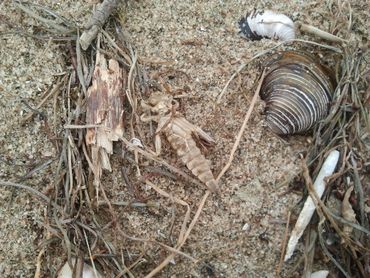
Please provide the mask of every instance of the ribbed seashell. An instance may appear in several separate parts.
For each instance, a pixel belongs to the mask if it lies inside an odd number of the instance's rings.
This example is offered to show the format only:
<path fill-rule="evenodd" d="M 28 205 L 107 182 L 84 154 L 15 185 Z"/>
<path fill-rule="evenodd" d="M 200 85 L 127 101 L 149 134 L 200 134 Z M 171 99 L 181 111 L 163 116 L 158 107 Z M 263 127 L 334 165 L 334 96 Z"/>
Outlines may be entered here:
<path fill-rule="evenodd" d="M 311 128 L 319 121 L 326 117 L 328 113 L 331 98 L 334 88 L 334 84 L 331 71 L 327 68 L 319 63 L 317 59 L 307 53 L 290 51 L 286 51 L 279 54 L 270 61 L 266 66 L 265 77 L 262 84 L 260 92 L 260 96 L 266 103 L 265 113 L 268 126 L 276 133 L 282 135 L 300 133 L 307 131 Z"/>
<path fill-rule="evenodd" d="M 283 14 L 279 14 L 269 10 L 253 10 L 239 21 L 240 33 L 246 38 L 252 40 L 259 40 L 263 38 L 274 38 L 285 41 L 286 40 L 290 40 L 295 38 L 295 29 L 293 21 L 287 16 Z"/>

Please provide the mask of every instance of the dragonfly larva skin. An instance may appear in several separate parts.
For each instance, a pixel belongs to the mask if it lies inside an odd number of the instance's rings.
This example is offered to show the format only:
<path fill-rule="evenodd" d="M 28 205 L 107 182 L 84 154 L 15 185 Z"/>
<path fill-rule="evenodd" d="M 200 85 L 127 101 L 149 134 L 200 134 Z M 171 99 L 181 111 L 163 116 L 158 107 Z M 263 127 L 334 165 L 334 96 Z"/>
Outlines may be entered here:
<path fill-rule="evenodd" d="M 207 186 L 210 191 L 214 192 L 218 192 L 218 184 L 214 177 L 210 167 L 210 163 L 201 152 L 196 143 L 193 137 L 199 137 L 209 143 L 215 143 L 213 139 L 206 133 L 203 130 L 189 122 L 179 113 L 174 109 L 173 105 L 172 98 L 167 95 L 157 93 L 153 93 L 146 104 L 144 103 L 143 107 L 151 110 L 152 112 L 158 115 L 149 118 L 158 121 L 158 126 L 156 132 L 156 137 L 155 142 L 157 155 L 160 153 L 161 145 L 159 134 L 162 133 L 165 135 L 171 146 L 176 152 L 179 158 L 196 177 Z M 141 117 L 145 121 L 146 117 Z"/>
<path fill-rule="evenodd" d="M 319 121 L 323 119 L 327 116 L 331 99 L 334 89 L 334 84 L 330 70 L 319 63 L 317 59 L 305 52 L 286 51 L 276 55 L 266 66 L 264 79 L 261 86 L 260 95 L 266 104 L 265 110 L 267 125 L 277 134 L 284 135 L 300 133 L 304 133 L 310 129 Z"/>

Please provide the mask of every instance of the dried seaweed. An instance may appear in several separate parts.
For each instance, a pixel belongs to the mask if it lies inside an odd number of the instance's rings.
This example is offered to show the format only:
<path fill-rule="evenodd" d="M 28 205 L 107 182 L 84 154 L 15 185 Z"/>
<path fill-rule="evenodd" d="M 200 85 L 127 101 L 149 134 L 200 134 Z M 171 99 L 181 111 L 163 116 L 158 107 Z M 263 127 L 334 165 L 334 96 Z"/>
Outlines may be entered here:
<path fill-rule="evenodd" d="M 327 182 L 327 187 L 324 202 L 317 198 L 316 209 L 320 212 L 320 221 L 317 225 L 318 237 L 323 252 L 346 277 L 365 277 L 369 275 L 369 261 L 365 258 L 369 256 L 370 244 L 368 231 L 369 225 L 369 216 L 364 213 L 365 201 L 368 197 L 364 196 L 363 181 L 367 173 L 366 166 L 370 158 L 370 146 L 369 97 L 370 91 L 368 62 L 370 53 L 368 46 L 362 44 L 351 32 L 356 15 L 352 13 L 351 2 L 345 1 L 336 3 L 330 2 L 330 16 L 336 19 L 332 27 L 333 30 L 341 30 L 343 39 L 311 26 L 299 23 L 302 32 L 311 33 L 322 39 L 327 39 L 332 41 L 331 45 L 310 41 L 297 39 L 280 43 L 269 49 L 257 54 L 241 65 L 228 81 L 217 99 L 217 103 L 220 103 L 230 84 L 236 77 L 250 67 L 255 67 L 258 61 L 262 60 L 267 53 L 271 53 L 280 48 L 289 49 L 300 49 L 304 48 L 319 52 L 324 49 L 326 50 L 326 61 L 330 60 L 330 64 L 336 64 L 336 75 L 337 86 L 332 98 L 332 103 L 329 116 L 317 126 L 313 133 L 313 141 L 307 152 L 306 160 L 309 170 L 305 170 L 306 182 L 308 176 L 316 177 L 327 154 L 334 149 L 341 150 L 341 162 L 338 167 L 338 171 Z M 354 184 L 355 198 L 355 211 L 358 224 L 347 220 L 333 213 L 326 207 L 325 203 L 337 188 L 345 184 L 346 190 Z M 342 244 L 337 244 L 334 252 L 326 247 L 323 230 L 336 233 L 340 237 Z M 359 239 L 355 241 L 349 238 L 343 230 L 343 223 L 346 230 L 356 227 L 356 231 L 361 231 Z M 281 263 L 277 269 L 277 274 L 280 273 Z M 310 273 L 308 266 L 306 273 Z"/>
<path fill-rule="evenodd" d="M 370 156 L 369 149 L 370 143 L 368 137 L 370 133 L 369 118 L 369 107 L 366 103 L 369 96 L 367 89 L 369 85 L 366 76 L 369 50 L 360 46 L 361 42 L 356 41 L 348 31 L 347 36 L 349 43 L 342 45 L 342 55 L 338 62 L 337 73 L 337 86 L 333 96 L 332 105 L 329 116 L 315 130 L 313 136 L 314 140 L 311 147 L 308 151 L 307 162 L 310 168 L 311 175 L 315 176 L 320 168 L 324 157 L 331 149 L 338 149 L 341 153 L 342 161 L 338 171 L 327 183 L 327 187 L 325 200 L 327 200 L 332 192 L 337 190 L 337 186 L 346 185 L 347 189 L 354 183 L 356 203 L 354 208 L 363 232 L 369 228 L 369 218 L 364 212 L 364 195 L 361 180 L 366 174 L 366 170 L 358 165 L 365 165 Z M 322 218 L 318 226 L 320 244 L 324 252 L 346 277 L 367 277 L 368 262 L 364 259 L 369 255 L 370 244 L 368 233 L 362 233 L 359 240 L 353 241 L 348 236 L 348 226 L 338 227 L 342 221 L 325 207 L 323 217 L 331 223 L 329 224 Z M 329 251 L 323 238 L 323 228 L 328 232 L 334 230 L 341 239 L 342 244 L 336 245 L 336 251 Z M 351 13 L 349 1 L 345 3 L 349 6 L 338 10 L 337 18 L 348 24 L 348 30 L 351 30 L 352 20 L 346 16 Z M 351 223 L 355 225 L 352 214 Z"/>
<path fill-rule="evenodd" d="M 201 201 L 197 212 L 189 225 L 191 210 L 188 204 L 164 191 L 149 180 L 150 176 L 158 164 L 167 168 L 171 173 L 161 170 L 156 174 L 178 179 L 180 175 L 184 180 L 201 186 L 197 180 L 158 157 L 147 146 L 143 149 L 131 142 L 130 138 L 145 138 L 138 115 L 138 101 L 150 91 L 138 56 L 117 19 L 108 17 L 119 1 L 106 1 L 114 4 L 97 29 L 96 23 L 92 23 L 99 36 L 95 47 L 80 47 L 78 26 L 46 7 L 22 1 L 14 1 L 15 5 L 26 14 L 34 18 L 46 33 L 56 37 L 75 37 L 66 50 L 72 64 L 66 75 L 56 81 L 54 87 L 49 89 L 45 94 L 37 109 L 53 98 L 54 102 L 54 124 L 60 118 L 65 124 L 55 143 L 60 151 L 53 185 L 47 196 L 24 185 L 0 181 L 1 185 L 25 189 L 44 200 L 49 206 L 44 221 L 45 236 L 37 263 L 36 278 L 42 275 L 53 276 L 63 267 L 59 259 L 65 260 L 76 276 L 80 278 L 84 263 L 89 264 L 105 276 L 134 277 L 134 270 L 152 246 L 156 245 L 168 253 L 168 257 L 148 274 L 148 278 L 157 273 L 171 261 L 175 256 L 179 255 L 193 262 L 198 261 L 180 250 L 196 224 L 209 193 L 206 192 Z M 162 197 L 168 198 L 173 202 L 186 208 L 175 247 L 151 238 L 143 238 L 130 235 L 121 224 L 117 210 L 123 207 L 128 214 L 133 209 L 149 209 L 162 207 L 160 201 L 147 199 L 132 186 L 133 181 L 147 185 Z M 111 191 L 101 180 L 104 175 L 104 169 L 111 170 L 109 157 L 113 152 L 113 141 L 119 141 L 125 154 L 125 167 L 136 170 L 136 175 L 129 177 L 127 169 L 122 170 L 123 178 L 133 191 L 132 196 L 125 196 L 123 201 L 112 200 Z M 127 248 L 139 248 L 140 254 L 136 256 L 125 254 L 115 243 L 117 235 L 127 242 Z M 102 163 L 100 154 L 102 150 L 106 153 L 104 167 L 99 168 Z M 33 111 L 24 117 L 23 122 L 28 121 L 37 110 Z M 46 265 L 46 261 L 60 263 L 56 266 Z M 57 97 L 62 104 L 59 109 L 55 104 Z M 127 154 L 133 154 L 134 158 L 129 160 Z M 110 228 L 112 233 L 103 232 Z"/>
<path fill-rule="evenodd" d="M 80 47 L 78 26 L 73 22 L 58 15 L 48 8 L 23 1 L 14 1 L 20 9 L 41 24 L 44 34 L 28 34 L 39 40 L 47 36 L 57 40 L 64 39 L 70 42 L 70 49 L 66 49 L 66 56 L 70 56 L 72 64 L 65 77 L 56 80 L 53 89 L 47 92 L 37 109 L 52 98 L 61 100 L 61 107 L 54 106 L 54 119 L 60 117 L 65 124 L 54 143 L 60 151 L 53 186 L 47 195 L 24 185 L 0 181 L 0 184 L 25 189 L 49 204 L 43 225 L 45 229 L 44 238 L 37 262 L 37 276 L 54 276 L 63 265 L 56 258 L 61 255 L 73 266 L 72 258 L 77 258 L 81 270 L 84 262 L 91 264 L 107 276 L 134 277 L 136 269 L 154 246 L 162 249 L 167 255 L 161 263 L 155 265 L 148 275 L 149 278 L 162 270 L 175 256 L 182 256 L 193 263 L 198 261 L 181 250 L 195 225 L 210 193 L 207 191 L 199 202 L 198 208 L 192 219 L 189 204 L 164 191 L 150 179 L 154 176 L 184 181 L 201 186 L 197 180 L 154 154 L 147 146 L 138 115 L 138 102 L 149 93 L 147 78 L 137 53 L 122 29 L 121 23 L 112 17 L 100 26 L 100 42 L 84 51 Z M 340 56 L 337 69 L 338 85 L 333 97 L 333 105 L 329 117 L 314 130 L 314 140 L 307 157 L 308 170 L 304 171 L 309 194 L 315 199 L 320 220 L 316 225 L 319 243 L 324 253 L 345 276 L 368 276 L 369 262 L 366 258 L 370 248 L 368 217 L 364 210 L 366 198 L 363 188 L 363 179 L 369 159 L 369 138 L 370 134 L 369 107 L 370 91 L 367 87 L 365 58 L 369 53 L 349 36 L 350 43 L 341 45 L 326 45 L 315 42 L 297 40 L 287 43 L 292 48 L 302 45 L 309 45 L 332 52 L 334 57 Z M 107 184 L 103 183 L 98 187 L 94 186 L 95 167 L 91 148 L 85 143 L 87 129 L 98 130 L 103 125 L 99 122 L 86 122 L 86 111 L 87 93 L 93 77 L 97 51 L 110 59 L 115 59 L 127 75 L 123 77 L 127 83 L 126 98 L 128 103 L 122 104 L 125 115 L 124 133 L 119 140 L 123 150 L 123 180 L 133 188 L 132 193 L 124 196 L 124 200 L 113 200 Z M 154 239 L 137 237 L 127 232 L 118 217 L 122 207 L 125 214 L 138 209 L 157 209 L 161 207 L 163 198 L 182 208 L 183 213 L 177 239 L 173 246 Z M 327 152 L 334 148 L 341 150 L 342 158 L 339 172 L 328 181 L 327 199 L 338 184 L 353 185 L 356 198 L 354 208 L 359 223 L 352 223 L 333 213 L 320 199 L 316 198 L 310 187 L 310 176 L 315 176 Z M 336 246 L 335 254 L 326 244 L 324 230 L 336 233 L 346 244 Z M 251 112 L 248 112 L 227 164 L 218 178 L 230 167 L 233 156 Z M 311 236 L 309 242 L 306 257 L 306 272 L 311 272 L 313 243 L 317 237 Z M 358 240 L 351 239 L 343 230 L 343 223 L 360 232 L 361 236 Z M 138 252 L 134 255 L 127 254 L 115 242 L 118 235 L 128 248 L 132 245 Z M 149 191 L 159 195 L 153 202 L 153 196 L 146 197 L 142 189 L 137 190 L 137 184 L 149 186 Z M 352 18 L 346 18 L 346 7 L 342 8 L 335 17 L 352 24 Z M 287 44 L 285 43 L 258 54 L 248 61 L 248 65 L 265 54 Z M 244 63 L 226 85 L 218 100 L 222 97 L 232 79 L 248 66 Z M 131 138 L 141 138 L 144 148 L 131 143 Z M 46 265 L 45 261 L 59 262 L 58 266 Z M 25 122 L 33 115 L 29 114 L 24 118 Z M 349 177 L 351 184 L 345 183 Z M 166 170 L 157 167 L 162 165 Z M 280 264 L 276 273 L 280 272 Z M 172 91 L 167 85 L 166 90 Z M 161 61 L 153 63 L 166 63 Z"/>

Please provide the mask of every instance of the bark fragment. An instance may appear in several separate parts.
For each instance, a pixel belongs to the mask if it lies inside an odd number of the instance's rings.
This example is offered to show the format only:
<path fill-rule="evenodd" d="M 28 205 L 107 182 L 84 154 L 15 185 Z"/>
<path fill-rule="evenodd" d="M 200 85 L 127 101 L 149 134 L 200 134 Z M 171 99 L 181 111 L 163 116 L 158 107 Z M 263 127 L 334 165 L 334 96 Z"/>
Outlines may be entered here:
<path fill-rule="evenodd" d="M 94 180 L 95 186 L 98 186 L 103 168 L 111 172 L 111 166 L 109 160 L 109 154 L 113 154 L 113 142 L 118 140 L 122 137 L 124 129 L 123 114 L 124 90 L 126 86 L 127 73 L 121 68 L 116 60 L 110 59 L 108 62 L 105 58 L 104 55 L 98 52 L 97 55 L 95 68 L 93 77 L 93 81 L 87 92 L 87 100 L 86 125 L 98 125 L 99 127 L 87 129 L 86 138 L 86 144 L 91 146 L 91 153 L 94 170 Z"/>

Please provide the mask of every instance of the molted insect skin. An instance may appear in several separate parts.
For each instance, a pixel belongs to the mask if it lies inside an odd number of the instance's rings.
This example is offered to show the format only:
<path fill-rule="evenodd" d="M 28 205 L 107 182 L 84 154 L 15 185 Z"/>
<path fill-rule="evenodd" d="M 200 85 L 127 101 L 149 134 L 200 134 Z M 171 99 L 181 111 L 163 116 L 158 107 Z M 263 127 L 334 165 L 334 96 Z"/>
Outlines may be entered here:
<path fill-rule="evenodd" d="M 176 150 L 177 154 L 182 161 L 193 174 L 195 176 L 201 181 L 213 192 L 218 192 L 218 182 L 215 180 L 208 161 L 197 146 L 192 135 L 196 132 L 194 129 L 195 127 L 179 114 L 174 116 L 169 115 L 161 118 L 158 123 L 158 130 L 164 132 L 173 149 Z M 197 135 L 202 137 L 202 133 Z M 204 139 L 209 140 L 209 137 Z"/>
<path fill-rule="evenodd" d="M 214 144 L 215 142 L 209 135 L 200 128 L 187 121 L 180 113 L 176 112 L 176 108 L 178 107 L 178 102 L 174 101 L 172 96 L 158 92 L 153 92 L 147 102 L 142 102 L 142 106 L 145 110 L 150 111 L 155 114 L 148 117 L 145 113 L 141 116 L 141 120 L 145 121 L 154 120 L 158 122 L 156 133 L 156 151 L 158 155 L 160 152 L 161 146 L 159 134 L 161 132 L 165 134 L 173 149 L 175 150 L 182 161 L 195 176 L 207 186 L 210 191 L 215 192 L 219 191 L 218 184 L 213 175 L 208 161 L 197 146 L 193 136 L 198 137 L 210 144 Z"/>
<path fill-rule="evenodd" d="M 263 38 L 276 38 L 283 41 L 293 39 L 295 38 L 295 30 L 293 21 L 287 16 L 283 14 L 278 14 L 272 11 L 268 10 L 265 11 L 261 10 L 254 10 L 245 17 L 239 21 L 240 33 L 248 39 L 253 40 L 259 40 Z"/>
<path fill-rule="evenodd" d="M 266 66 L 267 71 L 261 87 L 260 96 L 266 103 L 265 111 L 267 124 L 275 133 L 283 135 L 299 133 L 307 131 L 316 123 L 326 117 L 328 113 L 331 96 L 334 90 L 334 84 L 330 70 L 319 64 L 317 60 L 306 53 L 287 51 L 281 53 Z"/>

